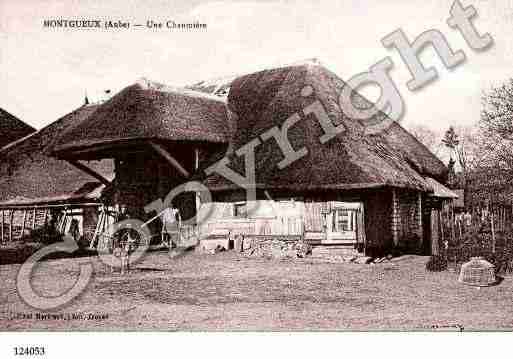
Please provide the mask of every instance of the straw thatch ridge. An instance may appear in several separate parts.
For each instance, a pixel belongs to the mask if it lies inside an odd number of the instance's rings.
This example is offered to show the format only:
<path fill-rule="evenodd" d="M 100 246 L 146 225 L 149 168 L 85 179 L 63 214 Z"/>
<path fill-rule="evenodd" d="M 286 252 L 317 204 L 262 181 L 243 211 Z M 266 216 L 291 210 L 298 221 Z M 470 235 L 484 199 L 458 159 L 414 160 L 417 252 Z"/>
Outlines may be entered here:
<path fill-rule="evenodd" d="M 454 191 L 448 188 L 434 179 L 426 176 L 425 180 L 430 184 L 433 189 L 433 193 L 430 194 L 431 197 L 434 197 L 442 199 L 451 199 L 455 200 L 459 198 L 459 195 Z"/>
<path fill-rule="evenodd" d="M 52 146 L 57 136 L 67 129 L 79 123 L 97 109 L 97 104 L 79 108 L 31 135 L 0 150 L 0 202 L 0 206 L 19 204 L 62 203 L 69 201 L 77 202 L 95 200 L 99 200 L 101 184 L 91 177 L 64 161 L 50 157 L 47 153 L 48 148 Z M 108 179 L 113 179 L 113 163 L 109 160 L 91 162 L 87 165 Z"/>
<path fill-rule="evenodd" d="M 62 135 L 53 150 L 58 156 L 66 157 L 70 150 L 89 148 L 99 145 L 119 143 L 125 141 L 148 139 L 154 139 L 172 141 L 201 141 L 215 143 L 228 143 L 232 137 L 225 103 L 217 97 L 189 90 L 173 88 L 145 80 L 125 88 L 106 102 L 100 105 L 98 109 L 82 122 Z"/>
<path fill-rule="evenodd" d="M 4 147 L 10 143 L 20 139 L 36 131 L 33 127 L 27 124 L 0 107 L 0 148 Z"/>
<path fill-rule="evenodd" d="M 433 190 L 422 176 L 430 176 L 443 181 L 446 175 L 446 168 L 440 161 L 398 124 L 394 124 L 387 130 L 376 135 L 365 135 L 365 128 L 361 122 L 347 117 L 338 106 L 338 97 L 345 83 L 333 73 L 321 66 L 307 64 L 267 70 L 240 77 L 231 83 L 227 106 L 238 115 L 235 140 L 232 147 L 236 149 L 257 137 L 273 126 L 281 126 L 288 117 L 297 113 L 304 117 L 288 131 L 288 136 L 295 150 L 306 146 L 308 154 L 280 171 L 276 164 L 284 158 L 274 139 L 264 142 L 256 148 L 256 188 L 282 188 L 292 190 L 315 190 L 369 188 L 388 186 L 429 191 Z M 319 140 L 323 133 L 318 122 L 312 114 L 305 118 L 302 111 L 316 100 L 320 101 L 334 125 L 343 125 L 347 130 L 323 145 Z M 236 185 L 215 173 L 206 180 L 206 185 L 214 191 L 238 189 Z M 232 155 L 230 166 L 244 175 L 244 163 L 242 158 Z M 301 90 L 306 86 L 312 86 L 313 94 L 306 98 L 301 96 Z"/>

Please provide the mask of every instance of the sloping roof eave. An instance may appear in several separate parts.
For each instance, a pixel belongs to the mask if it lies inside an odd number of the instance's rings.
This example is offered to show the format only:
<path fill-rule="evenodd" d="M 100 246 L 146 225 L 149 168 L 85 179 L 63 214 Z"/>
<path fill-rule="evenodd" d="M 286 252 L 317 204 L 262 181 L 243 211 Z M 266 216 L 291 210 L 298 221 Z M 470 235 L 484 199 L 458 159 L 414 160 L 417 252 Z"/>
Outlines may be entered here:
<path fill-rule="evenodd" d="M 430 197 L 440 198 L 447 199 L 457 199 L 459 198 L 458 194 L 457 194 L 439 182 L 433 178 L 429 177 L 424 178 L 428 184 L 433 188 L 433 191 L 430 195 Z"/>
<path fill-rule="evenodd" d="M 55 206 L 74 206 L 97 205 L 102 205 L 98 198 L 91 198 L 84 196 L 63 195 L 61 196 L 48 197 L 36 198 L 17 199 L 9 200 L 4 202 L 0 202 L 0 209 L 28 208 L 36 207 Z"/>
<path fill-rule="evenodd" d="M 257 184 L 251 188 L 259 190 L 279 190 L 302 191 L 346 190 L 359 190 L 385 188 L 395 188 L 415 190 L 429 193 L 433 191 L 431 189 L 423 185 L 414 186 L 410 184 L 404 184 L 398 183 L 392 184 L 384 182 L 375 182 L 373 183 L 364 183 L 342 184 L 326 184 L 304 185 L 284 185 L 262 184 Z M 206 185 L 209 190 L 213 192 L 217 192 L 238 191 L 247 189 L 249 187 L 243 187 L 235 185 L 209 185 L 207 179 Z"/>

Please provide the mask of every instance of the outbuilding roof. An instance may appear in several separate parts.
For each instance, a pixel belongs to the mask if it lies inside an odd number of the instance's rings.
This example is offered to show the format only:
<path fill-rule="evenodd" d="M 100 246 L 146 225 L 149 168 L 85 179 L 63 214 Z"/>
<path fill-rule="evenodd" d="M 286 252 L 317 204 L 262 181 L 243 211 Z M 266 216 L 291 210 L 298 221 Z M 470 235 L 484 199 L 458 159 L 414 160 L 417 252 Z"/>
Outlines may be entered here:
<path fill-rule="evenodd" d="M 98 200 L 101 193 L 101 184 L 93 178 L 65 161 L 54 158 L 48 155 L 48 148 L 52 146 L 57 136 L 80 122 L 96 110 L 97 105 L 90 105 L 81 107 L 34 133 L 5 147 L 0 150 L 0 207 L 17 205 L 61 203 L 68 201 L 76 202 Z M 111 160 L 91 161 L 88 166 L 109 180 L 114 178 L 113 164 Z"/>
<path fill-rule="evenodd" d="M 4 147 L 10 143 L 20 139 L 36 131 L 33 127 L 27 124 L 0 107 L 0 148 Z"/>

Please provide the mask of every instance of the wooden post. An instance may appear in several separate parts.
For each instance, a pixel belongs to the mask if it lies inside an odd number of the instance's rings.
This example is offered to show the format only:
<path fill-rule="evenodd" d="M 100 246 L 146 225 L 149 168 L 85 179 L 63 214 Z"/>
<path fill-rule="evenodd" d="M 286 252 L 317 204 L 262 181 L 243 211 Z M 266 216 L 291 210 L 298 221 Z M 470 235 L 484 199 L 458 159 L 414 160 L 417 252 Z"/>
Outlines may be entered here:
<path fill-rule="evenodd" d="M 399 200 L 397 196 L 397 193 L 395 188 L 393 188 L 392 191 L 392 236 L 394 247 L 397 247 L 399 243 L 399 237 L 398 232 L 401 225 L 401 220 L 400 215 L 398 210 L 399 204 Z"/>
<path fill-rule="evenodd" d="M 505 224 L 504 217 L 505 217 L 504 214 L 504 207 L 501 207 L 501 230 L 504 231 Z"/>
<path fill-rule="evenodd" d="M 501 209 L 502 221 L 501 225 L 503 233 L 506 228 L 506 207 L 503 206 Z"/>
<path fill-rule="evenodd" d="M 22 239 L 25 229 L 26 219 L 27 214 L 27 210 L 24 210 L 23 213 L 23 219 L 21 231 L 19 237 L 19 239 Z"/>
<path fill-rule="evenodd" d="M 447 216 L 448 216 L 449 229 L 450 233 L 448 233 L 448 241 L 452 241 L 454 237 L 454 227 L 453 225 L 454 221 L 452 209 L 451 205 L 449 203 L 448 208 L 448 212 Z"/>
<path fill-rule="evenodd" d="M 62 229 L 64 225 L 65 217 L 66 219 L 66 209 L 64 209 L 64 211 L 59 220 L 59 222 L 57 226 L 57 231 L 60 233 L 62 233 Z"/>
<path fill-rule="evenodd" d="M 499 211 L 500 221 L 500 230 L 498 231 L 504 231 L 504 225 L 505 227 L 504 220 L 504 207 L 502 204 Z"/>
<path fill-rule="evenodd" d="M 431 254 L 434 255 L 439 255 L 439 231 L 440 227 L 439 216 L 436 209 L 435 208 L 431 208 Z"/>
<path fill-rule="evenodd" d="M 34 206 L 32 214 L 32 230 L 34 230 L 36 225 L 36 209 Z"/>
<path fill-rule="evenodd" d="M 502 208 L 502 230 L 505 231 L 506 229 L 506 209 L 504 205 Z"/>
<path fill-rule="evenodd" d="M 201 201 L 200 192 L 196 192 L 195 194 L 196 214 L 196 218 L 197 220 L 198 218 L 198 214 L 200 210 L 201 205 Z M 195 152 L 195 172 L 197 172 L 199 168 L 199 150 L 197 147 L 194 152 Z M 198 221 L 196 220 L 196 224 L 199 231 L 199 228 Z"/>
<path fill-rule="evenodd" d="M 4 211 L 2 208 L 1 213 L 1 241 L 3 244 L 4 240 Z"/>
<path fill-rule="evenodd" d="M 441 240 L 443 244 L 445 239 L 444 232 L 444 228 L 443 213 L 443 207 L 442 205 L 442 209 L 439 213 L 439 222 L 441 234 Z M 437 248 L 438 252 L 437 254 L 439 254 L 439 248 Z"/>
<path fill-rule="evenodd" d="M 65 208 L 62 222 L 61 226 L 61 230 L 60 232 L 64 235 L 66 230 L 67 220 L 68 219 L 67 216 L 68 209 L 66 208 Z"/>
<path fill-rule="evenodd" d="M 14 209 L 10 212 L 9 229 L 9 242 L 12 242 L 13 238 L 12 235 L 13 229 L 13 225 Z"/>
<path fill-rule="evenodd" d="M 490 211 L 491 228 L 492 236 L 492 253 L 495 253 L 496 240 L 495 236 L 494 219 L 493 211 L 494 210 Z"/>
<path fill-rule="evenodd" d="M 418 231 L 419 237 L 419 248 L 422 253 L 422 251 L 424 238 L 423 219 L 422 195 L 419 191 L 417 201 L 418 199 L 418 213 L 419 219 L 418 217 L 419 224 L 418 222 L 419 227 Z"/>
<path fill-rule="evenodd" d="M 197 147 L 195 150 L 195 170 L 198 170 L 199 168 L 199 150 Z"/>
<path fill-rule="evenodd" d="M 104 220 L 105 210 L 103 207 L 100 211 L 101 211 L 99 217 L 95 230 L 94 234 L 91 240 L 90 245 L 89 247 L 92 249 L 94 248 L 96 241 L 96 240 L 100 235 L 101 229 L 100 229 L 102 225 Z"/>

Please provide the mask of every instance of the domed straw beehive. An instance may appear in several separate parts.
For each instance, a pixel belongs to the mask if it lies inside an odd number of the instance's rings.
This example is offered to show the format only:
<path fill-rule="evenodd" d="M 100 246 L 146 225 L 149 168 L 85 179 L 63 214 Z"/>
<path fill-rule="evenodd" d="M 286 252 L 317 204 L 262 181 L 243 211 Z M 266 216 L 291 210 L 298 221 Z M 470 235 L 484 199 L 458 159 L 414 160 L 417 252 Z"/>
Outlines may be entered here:
<path fill-rule="evenodd" d="M 496 282 L 495 271 L 495 267 L 490 263 L 481 257 L 472 257 L 470 261 L 462 265 L 459 277 L 459 282 L 470 285 L 482 287 L 491 285 Z"/>

